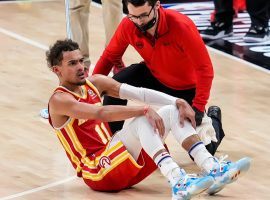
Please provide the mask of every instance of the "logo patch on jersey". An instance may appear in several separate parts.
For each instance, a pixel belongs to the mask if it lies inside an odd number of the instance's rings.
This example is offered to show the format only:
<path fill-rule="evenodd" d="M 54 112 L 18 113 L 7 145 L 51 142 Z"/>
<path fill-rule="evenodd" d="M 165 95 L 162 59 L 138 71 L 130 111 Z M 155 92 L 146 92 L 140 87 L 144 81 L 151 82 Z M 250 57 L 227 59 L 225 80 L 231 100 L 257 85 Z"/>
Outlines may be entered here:
<path fill-rule="evenodd" d="M 111 162 L 110 158 L 106 156 L 102 156 L 99 161 L 99 165 L 101 168 L 105 168 L 106 169 L 110 167 L 111 166 Z"/>
<path fill-rule="evenodd" d="M 136 47 L 140 49 L 141 49 L 145 46 L 144 45 L 142 41 L 137 41 L 135 44 Z"/>
<path fill-rule="evenodd" d="M 88 90 L 88 94 L 93 98 L 95 98 L 97 96 L 94 92 L 93 90 L 89 89 Z"/>

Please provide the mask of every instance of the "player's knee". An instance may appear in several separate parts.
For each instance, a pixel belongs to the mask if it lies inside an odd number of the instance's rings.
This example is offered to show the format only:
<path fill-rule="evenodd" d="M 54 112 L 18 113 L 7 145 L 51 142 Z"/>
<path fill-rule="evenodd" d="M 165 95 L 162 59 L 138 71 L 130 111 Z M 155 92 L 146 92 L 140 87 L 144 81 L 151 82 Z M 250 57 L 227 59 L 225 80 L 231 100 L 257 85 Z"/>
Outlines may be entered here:
<path fill-rule="evenodd" d="M 161 116 L 166 116 L 168 117 L 172 115 L 173 113 L 173 116 L 177 116 L 178 114 L 178 110 L 176 106 L 174 105 L 168 105 L 161 107 L 158 112 Z"/>
<path fill-rule="evenodd" d="M 150 125 L 145 116 L 139 116 L 141 117 L 137 117 L 132 120 L 130 124 L 132 127 L 133 128 L 137 130 L 135 131 L 137 131 L 143 127 L 143 128 L 147 128 L 144 126 L 148 126 Z"/>

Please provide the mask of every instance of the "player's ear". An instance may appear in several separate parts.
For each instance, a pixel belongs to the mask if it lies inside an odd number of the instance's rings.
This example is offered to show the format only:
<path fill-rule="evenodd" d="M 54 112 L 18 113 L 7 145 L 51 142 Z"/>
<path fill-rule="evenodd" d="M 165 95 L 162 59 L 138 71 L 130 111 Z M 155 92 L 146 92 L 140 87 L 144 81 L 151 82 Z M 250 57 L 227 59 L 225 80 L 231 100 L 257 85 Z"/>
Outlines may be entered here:
<path fill-rule="evenodd" d="M 53 67 L 52 65 L 52 71 L 59 76 L 60 74 L 59 66 L 58 65 L 54 65 Z"/>

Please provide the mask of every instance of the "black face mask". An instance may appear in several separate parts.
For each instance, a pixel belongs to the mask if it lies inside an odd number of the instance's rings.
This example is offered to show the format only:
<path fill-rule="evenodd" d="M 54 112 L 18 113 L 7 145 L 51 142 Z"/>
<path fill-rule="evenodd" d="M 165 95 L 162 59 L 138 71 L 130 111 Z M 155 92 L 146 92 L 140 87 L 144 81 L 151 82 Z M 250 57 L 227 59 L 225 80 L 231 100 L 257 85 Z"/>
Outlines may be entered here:
<path fill-rule="evenodd" d="M 135 25 L 140 31 L 144 33 L 151 28 L 156 24 L 157 19 L 156 14 L 151 20 L 144 25 L 142 26 L 140 26 L 136 24 Z"/>

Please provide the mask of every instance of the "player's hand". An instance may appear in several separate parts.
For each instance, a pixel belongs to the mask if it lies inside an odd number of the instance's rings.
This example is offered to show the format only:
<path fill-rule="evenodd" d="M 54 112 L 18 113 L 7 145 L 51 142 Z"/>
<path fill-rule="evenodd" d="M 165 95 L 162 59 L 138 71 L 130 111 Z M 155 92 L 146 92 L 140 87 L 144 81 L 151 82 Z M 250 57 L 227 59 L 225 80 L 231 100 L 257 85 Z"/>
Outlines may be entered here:
<path fill-rule="evenodd" d="M 191 106 L 184 100 L 182 99 L 177 99 L 176 101 L 176 105 L 179 111 L 179 114 L 180 124 L 182 128 L 184 125 L 184 121 L 186 120 L 190 121 L 193 127 L 195 128 L 196 126 L 195 117 L 195 113 Z"/>
<path fill-rule="evenodd" d="M 195 107 L 194 106 L 192 107 L 195 113 L 195 116 L 196 126 L 200 126 L 202 122 L 202 120 L 204 116 L 204 112 L 203 112 L 199 110 Z"/>
<path fill-rule="evenodd" d="M 155 110 L 150 107 L 148 107 L 146 114 L 145 112 L 145 117 L 146 117 L 148 121 L 154 129 L 155 132 L 159 134 L 161 138 L 164 136 L 165 132 L 165 128 L 163 120 Z"/>

